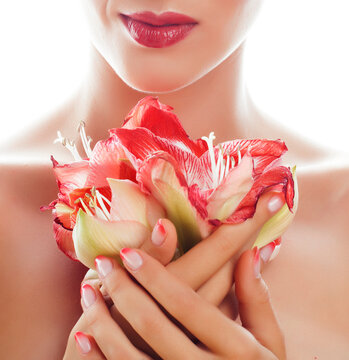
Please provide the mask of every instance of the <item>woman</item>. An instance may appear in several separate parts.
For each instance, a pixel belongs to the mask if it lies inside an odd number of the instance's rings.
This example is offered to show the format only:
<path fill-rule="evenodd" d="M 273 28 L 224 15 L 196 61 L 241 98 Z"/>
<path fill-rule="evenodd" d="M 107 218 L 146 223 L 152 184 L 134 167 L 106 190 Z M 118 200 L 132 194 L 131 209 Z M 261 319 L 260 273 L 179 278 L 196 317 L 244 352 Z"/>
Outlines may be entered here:
<path fill-rule="evenodd" d="M 60 359 L 65 352 L 67 359 L 83 358 L 72 340 L 75 330 L 92 334 L 89 329 L 79 328 L 81 310 L 78 290 L 86 268 L 61 256 L 51 238 L 50 216 L 39 213 L 38 208 L 54 198 L 57 191 L 46 157 L 51 154 L 62 161 L 69 159 L 51 143 L 58 129 L 68 137 L 73 138 L 80 120 L 85 119 L 87 133 L 94 139 L 105 138 L 109 128 L 121 126 L 127 112 L 146 94 L 158 95 L 161 102 L 172 106 L 190 136 L 197 139 L 213 130 L 219 142 L 235 138 L 283 138 L 289 149 L 286 162 L 297 165 L 300 201 L 296 219 L 283 238 L 282 250 L 276 259 L 264 268 L 263 277 L 268 285 L 275 310 L 285 336 L 284 341 L 273 314 L 267 300 L 263 309 L 251 304 L 246 313 L 254 313 L 253 319 L 267 315 L 266 324 L 273 326 L 253 343 L 251 352 L 241 353 L 240 359 L 252 357 L 257 347 L 261 358 L 272 358 L 275 347 L 266 344 L 271 334 L 276 334 L 276 346 L 280 359 L 285 343 L 289 359 L 345 359 L 349 352 L 347 337 L 349 326 L 347 306 L 349 265 L 347 236 L 348 230 L 349 191 L 348 187 L 349 171 L 347 164 L 338 164 L 331 160 L 338 155 L 305 142 L 270 119 L 255 106 L 246 91 L 243 75 L 244 44 L 248 33 L 263 5 L 263 0 L 236 0 L 212 1 L 163 1 L 147 0 L 135 2 L 85 0 L 83 5 L 90 25 L 92 43 L 89 72 L 83 87 L 62 109 L 48 119 L 46 123 L 6 149 L 6 155 L 18 154 L 14 160 L 1 165 L 0 188 L 2 203 L 9 205 L 1 207 L 2 222 L 0 227 L 2 252 L 1 273 L 9 269 L 3 280 L 2 302 L 1 359 Z M 191 16 L 196 24 L 182 41 L 162 48 L 142 45 L 132 38 L 120 14 L 130 14 L 143 11 L 163 12 L 172 11 Z M 243 278 L 242 274 L 250 274 L 253 254 L 249 249 L 253 241 L 253 234 L 270 215 L 267 204 L 271 197 L 266 194 L 257 211 L 259 215 L 247 224 L 246 234 L 240 227 L 234 236 L 234 244 L 239 244 L 238 248 L 228 247 L 234 264 L 239 259 L 234 269 L 237 295 L 240 286 L 240 302 L 253 277 Z M 233 266 L 225 265 L 226 273 L 200 275 L 204 270 L 199 261 L 192 280 L 196 291 L 209 278 L 222 276 L 224 285 L 216 293 L 223 293 L 232 276 Z M 106 344 L 99 343 L 100 339 L 91 340 L 93 356 L 99 356 L 97 345 L 117 350 L 120 340 L 113 338 Z M 253 338 L 253 329 L 244 329 L 246 337 L 240 338 L 242 326 L 234 336 L 228 324 L 231 344 Z M 186 282 L 186 263 L 177 269 L 183 287 Z M 248 294 L 258 294 L 258 278 Z M 106 319 L 99 327 L 106 330 L 111 323 Z M 144 264 L 152 260 L 142 251 Z M 102 300 L 96 291 L 97 304 L 102 306 Z M 118 338 L 126 338 L 123 326 Z M 220 299 L 207 299 L 217 306 Z M 178 319 L 181 324 L 190 329 L 190 325 Z M 74 331 L 67 342 L 68 334 L 74 326 Z M 149 253 L 155 254 L 156 250 L 150 246 Z M 215 315 L 212 320 L 222 316 L 211 310 Z M 228 236 L 218 232 L 222 240 Z M 217 288 L 217 281 L 213 281 L 212 288 Z M 96 308 L 102 315 L 105 308 Z M 163 254 L 157 256 L 164 264 Z M 205 298 L 205 291 L 198 295 Z"/>

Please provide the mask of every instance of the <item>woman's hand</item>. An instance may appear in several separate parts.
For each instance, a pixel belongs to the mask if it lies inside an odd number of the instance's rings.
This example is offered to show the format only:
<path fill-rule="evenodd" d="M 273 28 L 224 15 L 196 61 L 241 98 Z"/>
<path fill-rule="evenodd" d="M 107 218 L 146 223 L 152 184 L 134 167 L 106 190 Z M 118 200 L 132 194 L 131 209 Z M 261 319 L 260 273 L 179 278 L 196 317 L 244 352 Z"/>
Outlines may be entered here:
<path fill-rule="evenodd" d="M 181 257 L 167 266 L 167 270 L 175 275 L 199 293 L 202 298 L 215 305 L 219 305 L 225 296 L 230 290 L 233 283 L 232 272 L 236 261 L 242 251 L 251 247 L 261 227 L 278 209 L 269 210 L 268 205 L 269 201 L 277 194 L 273 193 L 267 193 L 260 198 L 255 216 L 241 224 L 232 226 L 226 225 L 221 226 L 216 232 L 193 248 Z M 163 224 L 165 225 L 167 235 L 161 245 L 148 244 L 148 248 L 143 250 L 147 251 L 153 256 L 160 260 L 166 259 L 170 260 L 173 255 L 167 255 L 173 252 L 177 240 L 174 227 L 170 222 L 165 220 Z M 68 342 L 65 359 L 69 360 L 74 359 L 76 353 L 74 336 L 76 332 L 84 331 L 88 332 L 88 327 L 84 313 L 72 330 Z M 133 330 L 118 312 L 115 306 L 112 306 L 111 311 L 112 315 L 127 333 L 129 337 Z M 234 318 L 238 314 L 236 310 Z M 91 284 L 96 285 L 92 280 Z M 167 261 L 162 261 L 165 265 Z"/>
<path fill-rule="evenodd" d="M 283 336 L 271 305 L 267 288 L 260 274 L 260 262 L 258 249 L 245 251 L 239 260 L 234 272 L 237 296 L 239 303 L 239 310 L 242 326 L 227 317 L 217 308 L 200 297 L 192 288 L 172 274 L 160 263 L 139 249 L 122 249 L 121 255 L 127 271 L 117 264 L 115 260 L 101 256 L 96 258 L 96 265 L 101 279 L 118 310 L 133 328 L 162 359 L 263 359 L 267 360 L 286 359 Z M 129 340 L 111 316 L 100 292 L 86 283 L 82 288 L 82 306 L 89 325 L 89 329 L 95 341 L 81 333 L 77 335 L 77 341 L 85 359 L 150 359 L 147 355 L 139 351 Z M 159 305 L 201 342 L 199 347 L 164 314 Z M 133 281 L 127 272 L 132 275 L 142 287 Z"/>

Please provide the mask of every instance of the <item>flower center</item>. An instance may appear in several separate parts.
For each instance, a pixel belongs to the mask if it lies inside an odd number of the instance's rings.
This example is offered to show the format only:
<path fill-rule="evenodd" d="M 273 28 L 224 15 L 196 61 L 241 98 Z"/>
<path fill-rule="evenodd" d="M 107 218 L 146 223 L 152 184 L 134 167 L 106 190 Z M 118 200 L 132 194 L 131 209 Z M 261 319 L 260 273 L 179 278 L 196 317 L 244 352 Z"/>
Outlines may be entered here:
<path fill-rule="evenodd" d="M 110 221 L 110 214 L 105 204 L 105 203 L 111 207 L 111 202 L 93 186 L 91 189 L 91 195 L 88 193 L 84 194 L 87 200 L 85 200 L 81 197 L 76 200 L 75 203 L 80 203 L 86 213 L 91 216 L 96 216 L 101 219 L 108 221 Z M 88 205 L 85 203 L 88 199 Z"/>
<path fill-rule="evenodd" d="M 231 169 L 235 168 L 235 162 L 234 157 L 224 153 L 223 147 L 219 143 L 219 151 L 217 160 L 216 162 L 215 148 L 212 141 L 216 139 L 214 132 L 210 132 L 209 136 L 205 138 L 205 136 L 200 139 L 204 140 L 207 144 L 210 157 L 212 174 L 213 186 L 214 188 L 218 187 L 218 186 L 227 175 Z M 240 144 L 237 149 L 238 157 L 238 166 L 240 163 L 241 159 Z"/>

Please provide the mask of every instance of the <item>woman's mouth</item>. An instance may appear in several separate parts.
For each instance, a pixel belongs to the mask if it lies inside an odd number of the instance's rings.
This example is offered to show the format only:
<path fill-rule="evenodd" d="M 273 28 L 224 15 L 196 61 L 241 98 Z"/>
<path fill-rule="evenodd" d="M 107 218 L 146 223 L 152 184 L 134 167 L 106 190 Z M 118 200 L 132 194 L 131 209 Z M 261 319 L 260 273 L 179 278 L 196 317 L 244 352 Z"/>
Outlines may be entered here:
<path fill-rule="evenodd" d="M 188 36 L 193 27 L 199 23 L 187 16 L 181 14 L 170 12 L 164 13 L 159 16 L 150 12 L 143 12 L 141 13 L 136 13 L 127 15 L 123 14 L 120 14 L 123 22 L 130 34 L 132 38 L 140 44 L 147 47 L 158 48 L 166 47 L 174 44 L 182 40 L 187 36 Z"/>

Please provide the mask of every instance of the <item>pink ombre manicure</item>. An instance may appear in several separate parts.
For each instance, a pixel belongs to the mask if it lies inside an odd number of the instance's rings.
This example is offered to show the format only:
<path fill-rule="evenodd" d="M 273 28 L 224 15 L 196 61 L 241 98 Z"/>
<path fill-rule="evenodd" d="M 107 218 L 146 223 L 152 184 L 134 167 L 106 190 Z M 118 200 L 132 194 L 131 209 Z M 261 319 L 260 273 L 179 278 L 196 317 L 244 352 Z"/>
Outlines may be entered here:
<path fill-rule="evenodd" d="M 260 270 L 260 253 L 258 247 L 254 247 L 253 250 L 253 261 L 254 273 L 256 278 L 260 278 L 261 277 Z"/>
<path fill-rule="evenodd" d="M 95 258 L 95 265 L 98 273 L 101 278 L 103 278 L 109 274 L 112 270 L 113 268 L 113 264 L 109 258 L 103 256 L 99 256 Z"/>
<path fill-rule="evenodd" d="M 87 284 L 83 284 L 81 287 L 81 296 L 84 304 L 86 308 L 90 307 L 96 300 L 96 295 L 94 290 L 91 286 Z"/>
<path fill-rule="evenodd" d="M 124 264 L 130 268 L 132 270 L 137 270 L 141 267 L 143 263 L 143 259 L 142 258 L 138 253 L 138 252 L 133 249 L 125 248 L 123 248 L 120 252 L 121 259 L 123 260 Z"/>
<path fill-rule="evenodd" d="M 266 263 L 270 261 L 275 258 L 279 251 L 281 244 L 281 237 L 279 237 L 279 238 L 264 246 L 260 249 L 260 256 L 264 263 Z"/>
<path fill-rule="evenodd" d="M 153 244 L 157 246 L 161 246 L 164 242 L 166 238 L 167 234 L 166 230 L 162 222 L 162 219 L 159 219 L 154 228 L 152 233 L 151 240 Z"/>
<path fill-rule="evenodd" d="M 260 256 L 264 263 L 267 263 L 270 259 L 274 250 L 275 246 L 273 243 L 270 243 L 270 244 L 263 246 L 260 250 Z"/>
<path fill-rule="evenodd" d="M 84 333 L 80 332 L 76 332 L 74 336 L 76 342 L 80 350 L 83 354 L 86 354 L 90 352 L 92 347 L 91 348 L 91 344 L 88 338 Z"/>

